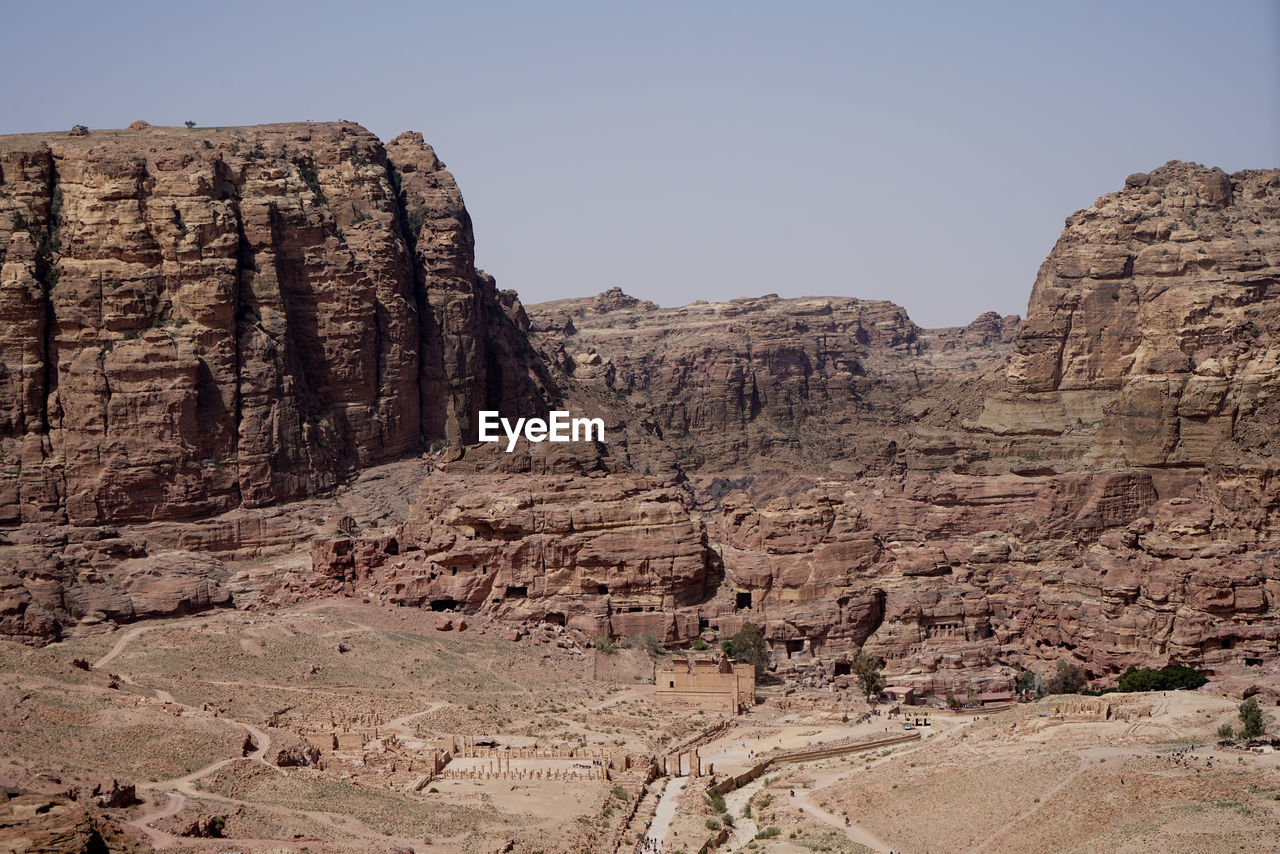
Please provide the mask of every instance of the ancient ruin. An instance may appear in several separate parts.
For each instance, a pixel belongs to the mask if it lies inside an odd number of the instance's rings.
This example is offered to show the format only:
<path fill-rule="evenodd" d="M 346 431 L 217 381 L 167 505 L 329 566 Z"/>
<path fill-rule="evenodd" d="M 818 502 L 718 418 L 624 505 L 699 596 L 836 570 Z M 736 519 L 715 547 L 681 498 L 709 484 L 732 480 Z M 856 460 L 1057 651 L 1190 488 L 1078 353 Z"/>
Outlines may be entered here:
<path fill-rule="evenodd" d="M 656 699 L 669 705 L 714 711 L 732 716 L 755 705 L 756 674 L 754 666 L 748 663 L 731 661 L 728 656 L 713 653 L 674 657 L 663 661 L 656 672 Z"/>

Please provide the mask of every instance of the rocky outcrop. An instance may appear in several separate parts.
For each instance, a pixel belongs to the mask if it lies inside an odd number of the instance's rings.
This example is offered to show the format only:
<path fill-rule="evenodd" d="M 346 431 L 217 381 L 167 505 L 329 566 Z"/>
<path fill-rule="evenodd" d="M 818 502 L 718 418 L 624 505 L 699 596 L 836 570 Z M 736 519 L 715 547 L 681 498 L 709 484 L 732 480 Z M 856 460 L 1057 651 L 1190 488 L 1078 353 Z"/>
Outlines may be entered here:
<path fill-rule="evenodd" d="M 537 411 L 545 393 L 523 334 L 520 304 L 474 268 L 470 223 L 454 180 L 418 134 L 403 135 L 386 147 L 357 124 L 305 124 L 233 129 L 143 128 L 78 136 L 18 136 L 0 142 L 0 522 L 86 525 L 200 517 L 304 497 L 330 488 L 352 470 L 395 457 L 432 440 L 474 438 L 474 408 Z"/>
<path fill-rule="evenodd" d="M 61 531 L 58 537 L 33 537 L 30 541 L 0 548 L 6 567 L 0 574 L 0 634 L 31 643 L 59 638 L 71 624 L 87 630 L 97 625 L 128 622 L 147 617 L 183 615 L 231 603 L 231 594 L 227 586 L 229 569 L 218 557 L 205 553 L 182 550 L 149 551 L 145 540 L 120 536 L 115 530 L 90 528 Z"/>
<path fill-rule="evenodd" d="M 330 592 L 374 592 L 386 603 L 444 611 L 477 611 L 506 619 L 548 621 L 578 629 L 589 637 L 652 634 L 660 640 L 689 636 L 696 631 L 696 619 L 681 612 L 712 594 L 712 560 L 703 523 L 690 513 L 688 493 L 672 484 L 630 473 L 592 445 L 525 445 L 509 456 L 494 446 L 473 446 L 424 480 L 418 503 L 396 536 L 340 538 L 314 544 L 312 554 L 314 577 L 308 582 Z"/>
<path fill-rule="evenodd" d="M 229 601 L 226 569 L 205 551 L 241 552 L 306 543 L 313 527 L 255 509 L 329 492 L 355 472 L 438 443 L 474 440 L 476 408 L 539 412 L 553 393 L 524 333 L 527 321 L 517 299 L 475 268 L 470 220 L 451 175 L 418 134 L 404 134 L 386 146 L 354 123 L 304 124 L 222 129 L 155 128 L 138 121 L 130 131 L 0 137 L 0 524 L 13 530 L 0 546 L 0 631 L 27 640 L 55 637 L 69 624 L 184 612 Z M 111 525 L 152 525 L 122 538 Z"/>
<path fill-rule="evenodd" d="M 1175 161 L 1072 216 L 1037 278 L 1025 323 L 988 314 L 963 329 L 920 331 L 906 320 L 852 321 L 893 307 L 849 301 L 747 300 L 668 311 L 611 296 L 532 307 L 536 330 L 566 342 L 554 358 L 573 384 L 623 395 L 640 420 L 672 446 L 705 505 L 719 508 L 708 534 L 723 556 L 724 583 L 697 611 L 701 624 L 732 632 L 745 618 L 764 624 L 779 663 L 829 679 L 862 646 L 886 656 L 894 675 L 939 692 L 1007 678 L 997 664 L 1030 666 L 1072 656 L 1102 679 L 1131 665 L 1188 661 L 1230 680 L 1275 664 L 1280 625 L 1271 615 L 1277 592 L 1274 467 L 1277 307 L 1280 225 L 1280 172 L 1225 173 Z M 774 459 L 774 437 L 803 426 L 806 441 Z M 853 393 L 835 393 L 836 363 L 852 367 Z"/>
<path fill-rule="evenodd" d="M 79 803 L 68 797 L 10 790 L 0 795 L 0 845 L 5 851 L 24 852 L 46 852 L 50 854 L 90 854 L 103 851 L 136 852 L 152 851 L 151 846 L 136 840 L 124 832 L 119 821 L 93 806 Z"/>

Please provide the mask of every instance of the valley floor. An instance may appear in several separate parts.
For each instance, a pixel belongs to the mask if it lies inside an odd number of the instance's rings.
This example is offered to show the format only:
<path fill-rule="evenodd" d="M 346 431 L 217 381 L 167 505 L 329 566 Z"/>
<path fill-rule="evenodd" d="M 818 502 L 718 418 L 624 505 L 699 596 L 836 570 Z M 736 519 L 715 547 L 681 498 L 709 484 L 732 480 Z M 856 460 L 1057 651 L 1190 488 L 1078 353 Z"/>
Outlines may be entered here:
<path fill-rule="evenodd" d="M 440 613 L 328 599 L 274 611 L 215 611 L 200 616 L 143 623 L 38 649 L 0 643 L 0 783 L 30 793 L 0 806 L 0 851 L 80 851 L 84 807 L 115 834 L 112 850 L 351 852 L 636 851 L 645 838 L 665 851 L 696 851 L 710 840 L 726 852 L 1280 851 L 1280 756 L 1213 747 L 1213 732 L 1236 714 L 1234 702 L 1203 691 L 1091 698 L 1053 697 L 991 714 L 930 713 L 930 725 L 905 734 L 899 719 L 866 714 L 867 706 L 849 695 L 761 687 L 762 704 L 721 726 L 719 715 L 663 708 L 654 698 L 649 656 L 638 648 L 615 653 L 609 683 L 593 680 L 592 651 L 559 627 L 536 628 L 515 640 L 510 626 L 456 618 L 446 631 Z M 679 749 L 698 749 L 704 775 L 650 780 L 649 762 Z M 139 803 L 98 809 L 83 792 L 131 786 Z M 819 761 L 791 762 L 790 756 L 818 745 L 841 751 Z M 428 763 L 445 741 L 456 754 L 440 774 Z M 723 812 L 707 793 L 712 784 L 726 790 Z M 468 747 L 476 737 L 496 740 L 498 750 Z"/>

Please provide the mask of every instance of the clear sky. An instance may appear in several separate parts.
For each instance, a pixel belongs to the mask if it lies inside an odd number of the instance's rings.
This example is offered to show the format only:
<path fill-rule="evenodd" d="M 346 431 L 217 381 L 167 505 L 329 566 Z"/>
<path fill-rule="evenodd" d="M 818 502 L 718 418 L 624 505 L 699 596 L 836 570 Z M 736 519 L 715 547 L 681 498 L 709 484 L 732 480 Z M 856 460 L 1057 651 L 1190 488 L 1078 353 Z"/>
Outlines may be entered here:
<path fill-rule="evenodd" d="M 0 2 L 0 133 L 123 126 L 132 121 L 218 125 L 343 118 L 358 121 L 386 140 L 406 129 L 422 131 L 457 177 L 476 224 L 478 263 L 528 302 L 593 294 L 614 285 L 665 305 L 768 293 L 892 298 L 925 326 L 964 324 L 984 310 L 1023 314 L 1034 276 L 1069 213 L 1122 186 L 1124 177 L 1174 158 L 1238 169 L 1280 167 L 1280 0 L 1035 3 L 474 2 L 424 3 L 242 2 Z"/>

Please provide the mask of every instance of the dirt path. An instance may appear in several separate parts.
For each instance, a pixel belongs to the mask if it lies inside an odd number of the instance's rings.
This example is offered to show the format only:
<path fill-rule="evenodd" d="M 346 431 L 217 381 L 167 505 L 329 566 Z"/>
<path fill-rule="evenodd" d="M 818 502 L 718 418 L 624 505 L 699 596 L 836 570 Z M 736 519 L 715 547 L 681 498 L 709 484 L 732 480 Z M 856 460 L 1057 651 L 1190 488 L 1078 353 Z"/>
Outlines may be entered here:
<path fill-rule="evenodd" d="M 155 848 L 168 848 L 178 844 L 178 837 L 151 826 L 156 822 L 176 815 L 184 809 L 188 797 L 197 798 L 206 796 L 192 787 L 195 782 L 213 774 L 240 758 L 248 758 L 274 769 L 267 758 L 272 742 L 270 735 L 262 729 L 252 724 L 223 716 L 220 720 L 244 730 L 253 740 L 255 749 L 241 757 L 235 756 L 216 761 L 179 777 L 137 785 L 139 793 L 164 792 L 166 799 L 163 805 L 147 802 L 138 815 L 126 822 L 146 835 Z M 119 657 L 131 643 L 156 626 L 142 625 L 128 630 L 114 643 L 110 650 L 93 665 L 98 670 Z M 201 711 L 179 702 L 167 691 L 141 684 L 128 674 L 119 673 L 120 680 L 132 686 L 151 691 L 161 701 L 179 706 L 195 715 Z"/>
<path fill-rule="evenodd" d="M 101 669 L 121 654 L 130 643 L 142 634 L 150 630 L 156 626 L 142 625 L 128 630 L 118 639 L 106 654 L 93 664 L 94 669 Z"/>
<path fill-rule="evenodd" d="M 759 829 L 754 817 L 750 818 L 741 815 L 743 809 L 757 792 L 763 787 L 766 778 L 760 777 L 724 796 L 728 815 L 732 817 L 734 823 L 730 830 L 729 848 L 734 849 L 745 845 L 753 840 Z"/>
<path fill-rule="evenodd" d="M 151 826 L 152 823 L 177 815 L 186 806 L 186 800 L 183 795 L 175 793 L 166 793 L 166 802 L 162 805 L 148 802 L 137 816 L 126 821 L 127 825 L 134 827 L 143 833 L 148 839 L 153 847 L 159 850 L 174 847 L 177 843 L 177 837 Z"/>
<path fill-rule="evenodd" d="M 847 838 L 856 843 L 877 852 L 887 852 L 891 850 L 889 846 L 865 828 L 851 823 L 813 804 L 808 794 L 796 798 L 805 814 L 813 817 L 843 832 Z"/>
<path fill-rule="evenodd" d="M 894 850 L 868 829 L 822 809 L 813 802 L 812 798 L 819 791 L 851 776 L 866 773 L 866 769 L 897 760 L 923 750 L 929 749 L 941 742 L 949 740 L 973 723 L 971 719 L 963 721 L 928 738 L 914 743 L 909 749 L 895 750 L 888 755 L 876 759 L 858 768 L 842 768 L 816 773 L 812 787 L 797 796 L 796 801 L 805 813 L 843 832 L 851 841 L 877 852 L 887 852 Z"/>
<path fill-rule="evenodd" d="M 444 701 L 438 701 L 431 704 L 425 709 L 392 719 L 384 724 L 383 728 L 394 733 L 402 738 L 416 738 L 415 732 L 407 725 L 412 720 L 430 713 L 449 704 Z"/>

